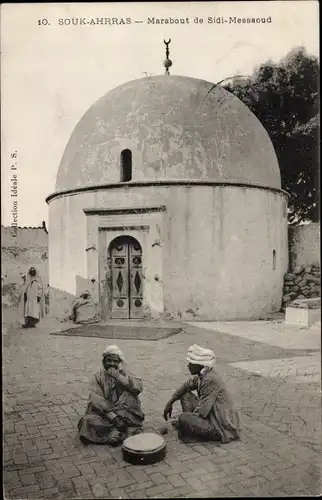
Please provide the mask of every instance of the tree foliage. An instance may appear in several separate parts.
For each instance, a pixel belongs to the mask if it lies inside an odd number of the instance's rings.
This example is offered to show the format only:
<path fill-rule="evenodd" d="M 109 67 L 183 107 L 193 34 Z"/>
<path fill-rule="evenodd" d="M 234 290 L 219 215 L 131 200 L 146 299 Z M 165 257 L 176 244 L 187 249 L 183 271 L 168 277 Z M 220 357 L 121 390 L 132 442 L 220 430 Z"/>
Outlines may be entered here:
<path fill-rule="evenodd" d="M 319 149 L 318 145 L 319 133 L 319 64 L 317 58 L 306 53 L 305 49 L 299 48 L 289 53 L 278 65 L 269 61 L 257 68 L 251 77 L 233 79 L 224 87 L 237 96 L 249 107 L 262 123 L 270 136 L 276 152 L 281 172 L 282 188 L 290 194 L 289 205 L 289 224 L 296 224 L 302 221 L 319 221 Z"/>

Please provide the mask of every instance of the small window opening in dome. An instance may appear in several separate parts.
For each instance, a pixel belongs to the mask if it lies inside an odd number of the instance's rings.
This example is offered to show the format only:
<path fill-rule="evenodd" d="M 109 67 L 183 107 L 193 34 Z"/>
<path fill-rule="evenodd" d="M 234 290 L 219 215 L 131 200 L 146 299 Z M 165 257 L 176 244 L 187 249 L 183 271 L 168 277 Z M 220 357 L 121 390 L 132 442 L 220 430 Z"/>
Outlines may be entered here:
<path fill-rule="evenodd" d="M 273 270 L 276 270 L 276 251 L 274 248 L 273 253 Z"/>
<path fill-rule="evenodd" d="M 120 178 L 120 182 L 127 182 L 131 180 L 132 178 L 132 155 L 131 151 L 132 150 L 126 149 L 121 152 L 121 167 Z"/>

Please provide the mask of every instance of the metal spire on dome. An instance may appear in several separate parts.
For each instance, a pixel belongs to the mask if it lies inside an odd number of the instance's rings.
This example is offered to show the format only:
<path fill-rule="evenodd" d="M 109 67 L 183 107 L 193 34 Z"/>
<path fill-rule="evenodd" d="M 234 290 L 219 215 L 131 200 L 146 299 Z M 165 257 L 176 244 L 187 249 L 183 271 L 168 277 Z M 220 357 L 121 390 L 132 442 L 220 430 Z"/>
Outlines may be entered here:
<path fill-rule="evenodd" d="M 166 45 L 166 58 L 163 64 L 164 64 L 165 68 L 166 68 L 165 73 L 167 75 L 169 75 L 169 69 L 172 65 L 172 61 L 169 58 L 169 49 L 168 47 L 171 41 L 171 39 L 167 40 L 169 41 L 164 40 L 164 44 Z"/>

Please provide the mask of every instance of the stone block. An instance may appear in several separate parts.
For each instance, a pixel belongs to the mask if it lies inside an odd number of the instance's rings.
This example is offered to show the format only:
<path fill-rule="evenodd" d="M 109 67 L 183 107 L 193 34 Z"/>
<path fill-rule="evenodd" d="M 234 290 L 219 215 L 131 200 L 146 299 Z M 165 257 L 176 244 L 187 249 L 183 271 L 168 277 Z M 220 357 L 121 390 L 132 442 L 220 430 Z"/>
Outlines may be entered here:
<path fill-rule="evenodd" d="M 310 309 L 307 307 L 299 307 L 295 305 L 291 304 L 286 307 L 285 322 L 286 324 L 291 325 L 309 326 L 321 319 L 321 309 Z"/>

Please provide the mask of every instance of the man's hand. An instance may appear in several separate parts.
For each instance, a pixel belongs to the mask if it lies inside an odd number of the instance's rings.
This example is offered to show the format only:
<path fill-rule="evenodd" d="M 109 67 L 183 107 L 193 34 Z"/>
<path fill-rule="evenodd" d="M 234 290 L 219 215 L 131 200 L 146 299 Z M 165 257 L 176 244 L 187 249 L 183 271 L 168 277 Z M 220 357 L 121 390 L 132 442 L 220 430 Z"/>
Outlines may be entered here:
<path fill-rule="evenodd" d="M 168 402 L 165 407 L 163 415 L 166 422 L 171 416 L 172 414 L 172 403 L 170 402 Z"/>
<path fill-rule="evenodd" d="M 121 416 L 116 416 L 113 420 L 112 422 L 113 424 L 119 432 L 123 432 L 125 431 L 127 427 L 126 423 Z"/>
<path fill-rule="evenodd" d="M 118 370 L 112 367 L 110 367 L 106 370 L 107 374 L 116 379 L 118 379 L 120 374 Z"/>

